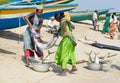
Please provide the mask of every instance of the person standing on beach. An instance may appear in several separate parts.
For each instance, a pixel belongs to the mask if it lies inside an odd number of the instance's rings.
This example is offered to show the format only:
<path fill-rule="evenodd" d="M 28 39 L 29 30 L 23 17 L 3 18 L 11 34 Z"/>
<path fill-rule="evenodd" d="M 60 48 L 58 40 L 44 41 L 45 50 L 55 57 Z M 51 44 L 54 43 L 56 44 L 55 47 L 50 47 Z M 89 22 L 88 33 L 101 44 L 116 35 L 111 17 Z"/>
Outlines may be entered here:
<path fill-rule="evenodd" d="M 71 72 L 72 71 L 77 71 L 76 64 L 76 60 L 74 52 L 75 52 L 75 46 L 76 46 L 70 38 L 69 38 L 67 33 L 73 34 L 72 33 L 72 29 L 71 31 L 70 26 L 68 26 L 67 22 L 65 21 L 67 21 L 64 16 L 64 13 L 62 12 L 56 12 L 54 17 L 55 17 L 56 20 L 60 23 L 61 35 L 63 37 L 59 44 L 57 51 L 55 55 L 55 62 L 56 64 L 61 66 L 62 70 L 62 72 L 58 75 L 65 76 L 66 76 L 67 72 L 66 70 L 67 68 L 67 64 L 71 64 L 72 66 Z"/>
<path fill-rule="evenodd" d="M 118 18 L 117 19 L 116 12 L 113 13 L 115 26 L 118 28 L 115 28 L 119 31 L 118 32 L 120 31 Z"/>
<path fill-rule="evenodd" d="M 33 53 L 34 49 L 36 53 L 42 60 L 43 58 L 43 52 L 39 49 L 35 49 L 35 44 L 33 40 L 33 36 L 34 37 L 38 39 L 39 39 L 41 38 L 33 33 L 35 33 L 40 34 L 40 30 L 43 22 L 43 20 L 41 16 L 42 12 L 43 12 L 43 8 L 40 6 L 36 8 L 36 12 L 33 12 L 25 16 L 25 20 L 28 25 L 28 27 L 27 27 L 25 32 L 23 36 L 23 40 L 24 44 L 23 46 L 24 52 L 26 63 L 26 65 L 24 66 L 29 67 L 30 63 L 29 58 L 30 56 L 34 56 L 34 51 Z"/>
<path fill-rule="evenodd" d="M 94 29 L 94 30 L 98 30 L 96 29 L 97 25 L 98 14 L 96 13 L 98 13 L 97 10 L 95 10 L 92 17 L 92 21 Z"/>
<path fill-rule="evenodd" d="M 113 13 L 114 19 L 114 23 L 117 24 L 117 19 L 116 12 Z"/>
<path fill-rule="evenodd" d="M 111 39 L 114 39 L 115 34 L 117 30 L 116 28 L 116 24 L 115 19 L 113 14 L 110 20 L 109 29 L 109 34 Z"/>
<path fill-rule="evenodd" d="M 104 34 L 109 32 L 109 28 L 110 20 L 110 14 L 108 13 L 107 12 L 106 17 L 103 29 L 102 30 L 103 35 Z"/>

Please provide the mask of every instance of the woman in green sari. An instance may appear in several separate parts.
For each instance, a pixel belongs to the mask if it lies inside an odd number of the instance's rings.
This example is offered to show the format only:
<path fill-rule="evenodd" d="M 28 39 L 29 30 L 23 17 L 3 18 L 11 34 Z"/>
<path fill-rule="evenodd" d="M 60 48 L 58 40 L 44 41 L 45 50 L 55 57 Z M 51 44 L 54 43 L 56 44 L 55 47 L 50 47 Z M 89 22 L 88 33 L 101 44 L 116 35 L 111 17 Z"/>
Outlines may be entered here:
<path fill-rule="evenodd" d="M 70 27 L 67 22 L 64 16 L 64 13 L 60 12 L 57 12 L 55 15 L 55 19 L 60 23 L 61 35 L 63 37 L 59 44 L 57 51 L 55 55 L 55 62 L 56 64 L 61 66 L 62 70 L 62 71 L 59 75 L 65 76 L 67 72 L 66 70 L 67 68 L 67 64 L 73 65 L 72 66 L 71 72 L 72 71 L 76 71 L 77 70 L 76 65 L 76 60 L 74 52 L 75 50 L 75 46 L 76 46 L 70 38 L 69 39 L 68 33 L 72 35 L 72 29 L 70 29 Z"/>
<path fill-rule="evenodd" d="M 106 14 L 106 18 L 104 26 L 102 30 L 103 35 L 104 34 L 109 32 L 109 28 L 110 18 L 110 14 Z"/>

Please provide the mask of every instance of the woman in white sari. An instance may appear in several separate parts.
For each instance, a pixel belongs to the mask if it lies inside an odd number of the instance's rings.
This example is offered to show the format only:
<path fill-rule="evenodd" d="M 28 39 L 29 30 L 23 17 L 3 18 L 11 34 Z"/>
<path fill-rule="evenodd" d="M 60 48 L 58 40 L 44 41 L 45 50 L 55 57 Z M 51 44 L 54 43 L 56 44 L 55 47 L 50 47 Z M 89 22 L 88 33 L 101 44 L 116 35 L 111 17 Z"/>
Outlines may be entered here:
<path fill-rule="evenodd" d="M 38 49 L 35 49 L 35 44 L 33 40 L 33 36 L 38 39 L 39 39 L 41 38 L 37 36 L 33 33 L 37 33 L 40 34 L 40 30 L 43 23 L 43 19 L 42 19 L 41 15 L 43 11 L 44 10 L 40 7 L 36 9 L 36 12 L 33 12 L 29 14 L 26 16 L 25 15 L 25 20 L 28 25 L 28 27 L 27 27 L 23 37 L 24 45 L 23 47 L 24 51 L 25 58 L 26 62 L 26 67 L 29 67 L 30 64 L 29 61 L 30 63 L 29 58 L 30 56 L 34 56 L 34 54 L 33 50 L 35 50 L 36 54 L 42 59 L 43 59 L 43 54 L 42 50 Z"/>

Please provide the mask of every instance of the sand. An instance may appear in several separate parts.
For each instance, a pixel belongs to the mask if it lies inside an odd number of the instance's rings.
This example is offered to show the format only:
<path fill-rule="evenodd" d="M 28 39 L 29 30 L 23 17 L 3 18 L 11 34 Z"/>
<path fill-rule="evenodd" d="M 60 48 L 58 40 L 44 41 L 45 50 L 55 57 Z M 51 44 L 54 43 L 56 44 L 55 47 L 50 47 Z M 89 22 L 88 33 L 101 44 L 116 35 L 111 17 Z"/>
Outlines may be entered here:
<path fill-rule="evenodd" d="M 68 66 L 68 71 L 67 76 L 63 77 L 57 75 L 61 69 L 53 63 L 48 72 L 37 72 L 33 70 L 30 68 L 25 67 L 24 59 L 24 55 L 22 47 L 23 45 L 23 39 L 22 41 L 23 34 L 26 28 L 26 26 L 24 26 L 22 27 L 8 30 L 0 31 L 0 83 L 62 83 L 89 83 L 119 83 L 120 81 L 120 52 L 118 51 L 106 49 L 102 49 L 85 44 L 79 41 L 77 41 L 77 44 L 75 52 L 77 61 L 78 60 L 87 59 L 88 57 L 89 56 L 85 54 L 85 52 L 89 53 L 92 49 L 92 53 L 91 56 L 94 57 L 94 52 L 99 53 L 98 57 L 99 56 L 104 56 L 108 54 L 106 53 L 117 53 L 117 56 L 115 56 L 108 59 L 111 61 L 112 68 L 110 65 L 106 64 L 103 65 L 103 70 L 97 71 L 93 71 L 86 68 L 87 64 L 88 63 L 77 64 L 78 71 L 74 72 L 75 73 L 70 73 L 71 66 L 70 65 L 66 65 Z M 109 35 L 103 34 L 102 35 L 100 31 L 95 31 L 93 30 L 93 26 L 91 25 L 91 21 L 81 21 L 83 22 L 75 23 L 74 24 L 76 28 L 77 29 L 73 30 L 73 33 L 76 39 L 77 40 L 86 36 L 89 39 L 97 41 L 101 43 L 117 46 L 120 46 L 120 39 L 119 41 L 116 34 L 115 39 L 111 39 L 110 40 Z M 41 32 L 42 39 L 46 41 L 49 41 L 52 37 L 53 35 L 46 32 L 46 29 L 44 25 Z M 53 47 L 47 50 L 43 50 L 44 54 L 47 55 L 47 51 L 50 50 L 50 52 L 55 52 L 57 49 L 57 47 L 61 39 L 61 37 L 60 36 L 56 43 Z M 54 62 L 54 57 L 55 53 L 54 53 L 50 55 L 49 60 L 50 62 Z M 101 30 L 104 22 L 99 22 L 100 27 L 99 29 Z M 48 20 L 44 20 L 44 24 L 45 26 Z"/>

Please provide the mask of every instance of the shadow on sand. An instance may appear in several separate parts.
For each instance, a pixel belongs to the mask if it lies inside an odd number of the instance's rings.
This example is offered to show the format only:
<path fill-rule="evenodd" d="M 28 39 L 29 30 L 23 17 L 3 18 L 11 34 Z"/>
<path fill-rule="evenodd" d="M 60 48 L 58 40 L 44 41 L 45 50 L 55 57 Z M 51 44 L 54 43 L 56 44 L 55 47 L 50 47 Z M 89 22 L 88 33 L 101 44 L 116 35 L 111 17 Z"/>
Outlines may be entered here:
<path fill-rule="evenodd" d="M 77 21 L 73 23 L 78 23 L 87 25 L 91 25 L 93 24 L 89 23 L 79 21 L 77 22 Z"/>
<path fill-rule="evenodd" d="M 5 50 L 0 48 L 0 53 L 11 54 L 17 54 L 10 51 Z"/>
<path fill-rule="evenodd" d="M 120 66 L 113 64 L 111 66 L 112 68 L 120 71 Z"/>
<path fill-rule="evenodd" d="M 23 39 L 22 40 L 23 36 L 18 34 L 17 34 L 10 31 L 0 31 L 0 37 L 13 40 L 22 41 Z"/>

